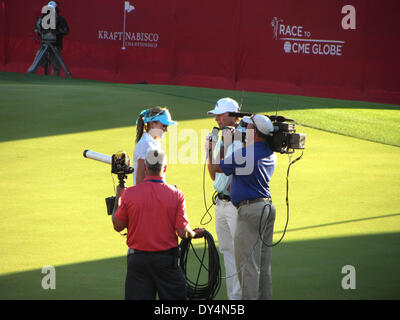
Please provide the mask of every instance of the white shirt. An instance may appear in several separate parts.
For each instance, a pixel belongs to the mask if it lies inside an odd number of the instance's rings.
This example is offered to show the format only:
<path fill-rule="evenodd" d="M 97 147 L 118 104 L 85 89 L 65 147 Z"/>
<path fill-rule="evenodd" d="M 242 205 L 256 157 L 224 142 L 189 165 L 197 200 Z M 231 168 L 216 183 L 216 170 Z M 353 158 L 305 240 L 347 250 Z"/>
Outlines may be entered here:
<path fill-rule="evenodd" d="M 215 175 L 214 185 L 214 189 L 219 193 L 223 193 L 226 195 L 230 195 L 230 193 L 227 189 L 230 184 L 232 179 L 232 175 L 228 176 L 227 177 L 224 173 L 220 173 L 216 172 Z M 243 147 L 243 143 L 239 141 L 235 140 L 226 150 L 226 156 L 228 156 L 237 150 Z M 214 154 L 214 161 L 217 161 L 219 158 L 219 154 L 221 146 L 222 141 L 220 139 L 217 143 L 217 144 L 215 149 L 219 151 Z M 218 162 L 213 162 L 216 163 Z"/>
<path fill-rule="evenodd" d="M 139 159 L 143 159 L 144 161 L 147 151 L 151 149 L 160 149 L 161 145 L 160 141 L 155 140 L 149 133 L 145 132 L 144 132 L 141 138 L 136 145 L 133 155 L 133 170 L 134 168 L 133 177 L 133 185 L 136 185 L 136 176 L 138 165 L 138 163 Z"/>

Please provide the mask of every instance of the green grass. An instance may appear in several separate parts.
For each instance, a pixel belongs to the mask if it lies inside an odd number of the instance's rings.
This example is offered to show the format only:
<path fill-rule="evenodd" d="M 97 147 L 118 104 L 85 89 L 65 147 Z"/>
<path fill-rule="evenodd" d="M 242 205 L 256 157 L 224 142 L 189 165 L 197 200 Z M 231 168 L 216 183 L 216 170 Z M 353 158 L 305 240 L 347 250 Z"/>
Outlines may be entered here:
<path fill-rule="evenodd" d="M 299 122 L 298 131 L 307 134 L 306 149 L 302 160 L 293 165 L 290 175 L 290 217 L 288 230 L 282 243 L 273 249 L 273 293 L 275 299 L 400 299 L 400 278 L 397 271 L 400 261 L 400 106 L 362 102 L 173 86 L 119 84 L 6 73 L 0 73 L 0 212 L 1 216 L 0 231 L 0 299 L 123 299 L 126 247 L 124 238 L 114 231 L 106 211 L 104 198 L 113 194 L 113 183 L 108 165 L 83 158 L 82 153 L 85 148 L 110 155 L 121 149 L 133 154 L 136 116 L 146 106 L 165 104 L 179 123 L 178 128 L 171 128 L 163 143 L 171 162 L 168 167 L 167 180 L 184 191 L 187 201 L 188 216 L 192 227 L 198 227 L 204 213 L 203 190 L 202 133 L 215 125 L 214 120 L 205 115 L 219 97 L 229 96 L 243 101 L 243 111 L 274 113 L 279 102 L 279 113 Z M 288 156 L 278 155 L 278 164 L 271 187 L 277 214 L 274 239 L 279 239 L 286 221 L 285 182 Z M 46 265 L 55 265 L 57 273 L 57 290 L 46 291 L 41 288 L 41 268 Z M 341 267 L 348 264 L 354 265 L 357 271 L 357 290 L 343 290 L 340 285 L 342 277 Z M 206 190 L 208 204 L 212 193 L 212 183 L 206 174 Z M 217 299 L 226 299 L 224 282 Z M 213 219 L 206 227 L 216 237 Z M 195 145 L 188 148 L 188 141 L 194 136 Z M 178 153 L 171 152 L 173 144 L 177 146 Z"/>

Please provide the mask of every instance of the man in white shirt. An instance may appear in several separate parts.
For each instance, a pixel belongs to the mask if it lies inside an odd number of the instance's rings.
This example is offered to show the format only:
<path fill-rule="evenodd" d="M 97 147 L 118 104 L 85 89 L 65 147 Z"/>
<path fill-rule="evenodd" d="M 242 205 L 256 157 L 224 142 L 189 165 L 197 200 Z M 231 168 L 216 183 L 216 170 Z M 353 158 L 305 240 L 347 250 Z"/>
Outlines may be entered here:
<path fill-rule="evenodd" d="M 215 120 L 218 124 L 219 129 L 222 130 L 222 135 L 229 138 L 217 142 L 217 144 L 206 143 L 206 150 L 208 157 L 208 170 L 211 178 L 214 182 L 214 188 L 217 193 L 215 208 L 215 223 L 220 252 L 223 253 L 226 276 L 227 295 L 229 300 L 237 300 L 241 299 L 241 287 L 238 278 L 234 253 L 234 237 L 236 229 L 237 215 L 237 209 L 232 203 L 230 197 L 230 184 L 232 177 L 221 173 L 216 173 L 213 168 L 212 163 L 219 162 L 220 156 L 220 151 L 225 151 L 225 157 L 232 153 L 243 146 L 242 141 L 232 140 L 233 134 L 232 130 L 238 126 L 238 118 L 229 115 L 230 112 L 239 112 L 239 106 L 237 102 L 230 98 L 224 98 L 217 101 L 215 108 L 207 113 L 215 115 Z M 212 151 L 212 145 L 216 147 Z"/>

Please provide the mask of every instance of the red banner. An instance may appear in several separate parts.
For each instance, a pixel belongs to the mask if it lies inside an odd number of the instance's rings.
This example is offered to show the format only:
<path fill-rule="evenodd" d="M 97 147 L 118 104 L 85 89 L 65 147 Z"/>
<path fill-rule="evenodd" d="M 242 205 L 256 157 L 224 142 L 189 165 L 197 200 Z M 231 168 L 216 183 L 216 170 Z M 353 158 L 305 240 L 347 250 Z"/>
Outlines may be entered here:
<path fill-rule="evenodd" d="M 134 0 L 126 1 L 106 0 L 60 1 L 60 14 L 67 19 L 71 31 L 64 39 L 63 59 L 74 77 L 118 82 L 186 85 L 288 94 L 373 101 L 400 104 L 400 63 L 398 57 L 400 46 L 400 24 L 396 15 L 400 10 L 400 2 L 396 0 L 377 1 L 305 0 L 301 1 L 289 0 L 272 1 L 254 0 L 185 1 L 181 0 Z M 47 1 L 17 0 L 0 0 L 0 71 L 26 72 L 31 64 L 40 45 L 40 41 L 32 32 L 36 18 Z"/>

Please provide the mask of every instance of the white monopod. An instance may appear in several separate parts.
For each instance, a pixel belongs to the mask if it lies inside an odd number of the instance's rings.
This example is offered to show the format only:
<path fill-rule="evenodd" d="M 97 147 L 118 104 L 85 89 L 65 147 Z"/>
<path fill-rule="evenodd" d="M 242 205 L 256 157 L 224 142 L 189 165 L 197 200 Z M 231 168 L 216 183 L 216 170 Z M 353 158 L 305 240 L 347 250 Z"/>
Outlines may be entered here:
<path fill-rule="evenodd" d="M 89 150 L 84 150 L 83 155 L 86 159 L 87 158 L 95 160 L 109 164 L 112 164 L 112 157 L 108 155 Z"/>

